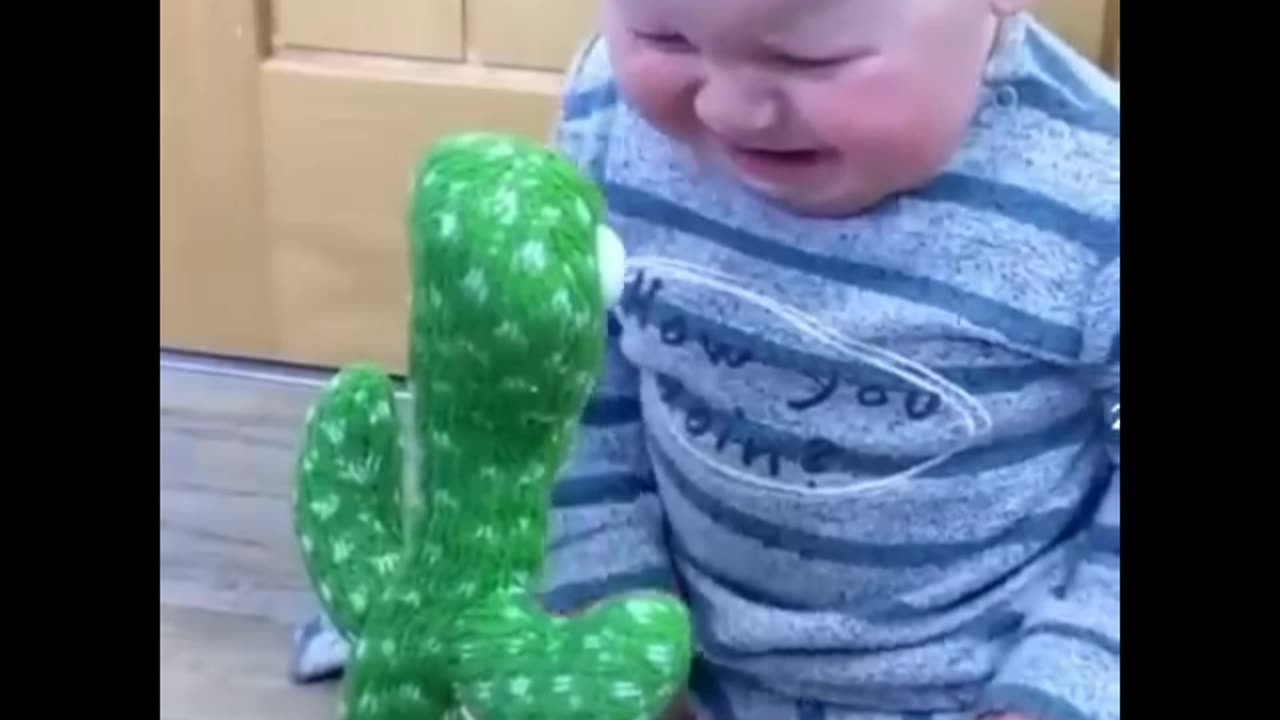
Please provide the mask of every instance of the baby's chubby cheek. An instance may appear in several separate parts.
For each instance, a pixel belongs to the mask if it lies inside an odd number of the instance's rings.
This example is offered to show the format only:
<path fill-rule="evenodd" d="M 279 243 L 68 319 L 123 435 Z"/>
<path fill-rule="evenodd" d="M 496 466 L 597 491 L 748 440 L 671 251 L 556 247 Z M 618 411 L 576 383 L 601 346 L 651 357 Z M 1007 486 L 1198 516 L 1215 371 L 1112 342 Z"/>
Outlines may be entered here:
<path fill-rule="evenodd" d="M 684 141 L 697 135 L 699 124 L 693 110 L 693 99 L 696 92 L 696 81 L 679 67 L 680 63 L 654 54 L 641 52 L 632 54 L 616 66 L 617 79 L 620 89 L 647 120 L 662 131 Z"/>
<path fill-rule="evenodd" d="M 949 154 L 963 125 L 962 119 L 951 116 L 945 107 L 937 106 L 899 86 L 878 82 L 861 82 L 834 88 L 810 99 L 806 120 L 821 142 L 837 151 L 852 171 L 869 179 L 873 178 L 888 191 L 919 183 L 933 173 Z"/>

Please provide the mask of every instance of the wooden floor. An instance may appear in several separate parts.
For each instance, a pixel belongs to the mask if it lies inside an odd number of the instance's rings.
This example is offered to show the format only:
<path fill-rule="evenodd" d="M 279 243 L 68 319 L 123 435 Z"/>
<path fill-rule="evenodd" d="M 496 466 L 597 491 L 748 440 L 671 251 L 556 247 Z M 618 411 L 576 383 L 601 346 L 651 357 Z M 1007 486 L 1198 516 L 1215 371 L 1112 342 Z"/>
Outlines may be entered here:
<path fill-rule="evenodd" d="M 298 688 L 289 682 L 290 638 L 295 623 L 307 617 L 315 607 L 299 562 L 291 531 L 289 499 L 293 455 L 306 408 L 325 378 L 301 372 L 244 367 L 162 355 L 160 378 L 160 533 L 161 719 L 177 720 L 326 720 L 336 715 L 337 689 L 333 683 Z"/>

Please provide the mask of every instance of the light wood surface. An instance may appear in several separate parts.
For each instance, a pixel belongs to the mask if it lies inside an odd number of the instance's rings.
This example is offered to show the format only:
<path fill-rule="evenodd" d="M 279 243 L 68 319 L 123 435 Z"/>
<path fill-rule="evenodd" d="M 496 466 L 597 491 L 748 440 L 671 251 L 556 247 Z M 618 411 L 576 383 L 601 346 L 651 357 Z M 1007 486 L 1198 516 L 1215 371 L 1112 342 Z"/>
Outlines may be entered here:
<path fill-rule="evenodd" d="M 369 359 L 403 371 L 409 294 L 404 229 L 408 177 L 420 153 L 431 139 L 448 133 L 480 129 L 509 130 L 532 136 L 544 133 L 553 110 L 559 81 L 552 75 L 465 66 L 427 65 L 367 57 L 356 63 L 345 57 L 322 53 L 290 53 L 269 61 L 263 74 L 267 191 L 272 200 L 267 223 L 273 251 L 274 305 L 278 321 L 277 340 L 282 356 L 322 365 Z"/>
<path fill-rule="evenodd" d="M 298 622 L 316 608 L 292 538 L 290 505 L 292 469 L 299 435 L 308 405 L 317 388 L 170 369 L 162 366 L 160 376 L 160 585 L 161 603 L 269 618 L 284 623 Z"/>
<path fill-rule="evenodd" d="M 261 44 L 258 8 L 254 0 L 160 0 L 160 344 L 230 353 L 273 354 L 275 335 L 269 242 L 265 235 L 260 134 L 258 58 Z"/>
<path fill-rule="evenodd" d="M 325 720 L 336 716 L 337 686 L 331 683 L 295 687 L 288 674 L 294 627 L 317 609 L 306 581 L 291 532 L 290 497 L 294 454 L 306 409 L 328 374 L 162 355 L 160 378 L 160 717 L 165 720 Z"/>
<path fill-rule="evenodd" d="M 1118 0 L 1043 0 L 1034 11 L 1037 16 L 1063 35 L 1065 39 L 1089 57 L 1100 62 L 1105 58 L 1106 15 L 1108 2 L 1118 2 Z"/>
<path fill-rule="evenodd" d="M 1101 61 L 1118 79 L 1120 71 L 1120 0 L 1110 0 L 1107 5 L 1103 52 Z"/>
<path fill-rule="evenodd" d="M 275 0 L 278 44 L 304 47 L 338 49 L 353 52 L 399 55 L 441 59 L 461 59 L 463 51 L 463 0 Z"/>
<path fill-rule="evenodd" d="M 523 0 L 467 0 L 468 47 L 475 62 L 491 65 L 527 67 L 559 72 L 568 65 L 574 53 L 596 26 L 599 13 L 600 0 L 560 0 L 553 4 Z"/>
<path fill-rule="evenodd" d="M 287 664 L 290 648 L 290 628 L 270 620 L 171 606 L 161 602 L 160 611 L 160 720 L 331 720 L 336 718 L 340 689 L 336 682 L 298 686 L 288 681 Z"/>

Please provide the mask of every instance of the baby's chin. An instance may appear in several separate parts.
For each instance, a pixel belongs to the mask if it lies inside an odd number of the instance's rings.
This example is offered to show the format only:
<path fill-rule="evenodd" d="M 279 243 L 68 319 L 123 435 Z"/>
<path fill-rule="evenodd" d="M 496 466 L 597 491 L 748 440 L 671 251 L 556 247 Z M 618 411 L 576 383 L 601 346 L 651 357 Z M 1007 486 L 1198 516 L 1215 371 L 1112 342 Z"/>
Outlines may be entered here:
<path fill-rule="evenodd" d="M 872 191 L 851 178 L 844 176 L 833 167 L 825 172 L 815 172 L 811 178 L 796 178 L 790 182 L 766 178 L 729 166 L 721 165 L 743 187 L 766 202 L 799 216 L 829 219 L 857 216 L 867 211 L 882 201 L 889 193 Z"/>

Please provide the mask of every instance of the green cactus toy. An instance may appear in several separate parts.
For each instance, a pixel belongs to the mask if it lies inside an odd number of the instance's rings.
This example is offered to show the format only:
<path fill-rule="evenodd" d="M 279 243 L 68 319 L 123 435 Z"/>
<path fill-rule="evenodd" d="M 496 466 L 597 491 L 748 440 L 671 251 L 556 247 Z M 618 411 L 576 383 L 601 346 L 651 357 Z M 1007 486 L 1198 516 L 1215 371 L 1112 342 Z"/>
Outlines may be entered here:
<path fill-rule="evenodd" d="M 607 307 L 622 289 L 621 245 L 604 224 L 603 202 L 596 188 L 552 150 L 506 135 L 466 134 L 445 138 L 428 152 L 414 174 L 409 218 L 412 297 L 409 358 L 413 421 L 407 445 L 388 376 L 375 365 L 343 367 L 309 413 L 298 465 L 295 523 L 304 563 L 327 613 L 352 643 L 341 716 L 354 720 L 429 720 L 458 716 L 484 720 L 634 720 L 657 717 L 684 684 L 692 653 L 688 615 L 679 599 L 653 592 L 609 599 L 570 618 L 547 615 L 536 596 L 544 561 L 551 488 L 568 455 L 581 414 L 603 363 Z"/>

